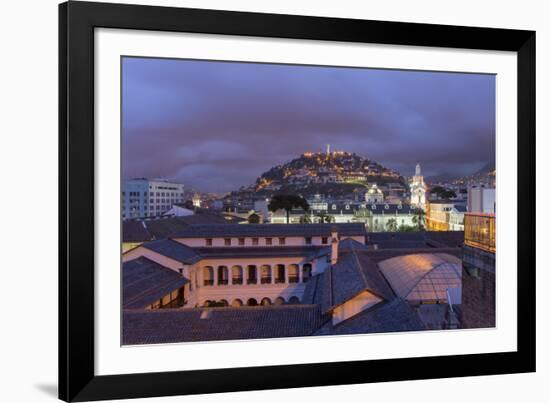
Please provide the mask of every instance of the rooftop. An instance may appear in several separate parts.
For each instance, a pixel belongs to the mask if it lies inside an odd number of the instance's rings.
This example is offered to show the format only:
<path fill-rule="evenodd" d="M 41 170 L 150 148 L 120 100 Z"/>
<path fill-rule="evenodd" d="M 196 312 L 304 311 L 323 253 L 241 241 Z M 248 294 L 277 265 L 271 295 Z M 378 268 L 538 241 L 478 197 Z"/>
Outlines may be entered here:
<path fill-rule="evenodd" d="M 365 333 L 379 333 L 426 330 L 425 326 L 415 310 L 407 303 L 401 299 L 397 298 L 391 301 L 379 303 L 343 321 L 336 325 L 328 322 L 317 331 L 314 335 L 364 334 Z"/>
<path fill-rule="evenodd" d="M 188 280 L 178 273 L 172 270 L 141 256 L 140 258 L 124 263 L 122 271 L 123 293 L 123 308 L 143 308 L 157 301 L 166 295 L 182 287 Z"/>
<path fill-rule="evenodd" d="M 441 302 L 447 301 L 447 288 L 461 288 L 461 260 L 451 255 L 443 253 L 435 253 L 431 254 L 413 254 L 401 256 L 379 262 L 379 267 L 384 276 L 390 284 L 395 293 L 401 298 L 414 302 L 420 301 Z"/>
<path fill-rule="evenodd" d="M 162 239 L 144 243 L 140 246 L 168 257 L 181 263 L 190 264 L 197 262 L 200 258 L 199 254 L 194 249 L 190 247 L 170 239 Z"/>
<path fill-rule="evenodd" d="M 123 242 L 141 242 L 164 238 L 168 238 L 192 225 L 216 224 L 221 225 L 231 225 L 244 220 L 231 216 L 229 221 L 225 215 L 221 214 L 206 212 L 199 212 L 201 213 L 180 217 L 163 217 L 140 220 L 124 220 L 122 224 L 123 234 Z"/>
<path fill-rule="evenodd" d="M 152 311 L 141 310 L 137 311 L 125 310 L 123 314 L 123 344 L 148 344 L 224 340 L 235 340 L 307 336 L 312 335 L 321 325 L 322 318 L 319 307 L 315 305 L 272 305 L 274 306 L 206 308 L 158 310 Z"/>
<path fill-rule="evenodd" d="M 366 235 L 366 230 L 364 225 L 360 223 L 345 223 L 343 224 L 247 224 L 225 225 L 192 225 L 183 229 L 171 237 L 176 238 L 198 238 L 231 237 L 288 237 L 297 236 L 301 237 L 316 236 L 330 236 L 333 228 L 337 230 L 339 235 L 344 236 L 350 236 L 357 235 L 362 236 Z"/>
<path fill-rule="evenodd" d="M 382 299 L 387 300 L 393 300 L 395 296 L 388 284 L 378 269 L 377 264 L 365 254 L 357 250 L 353 249 L 350 251 L 343 251 L 339 254 L 339 258 L 337 263 L 324 273 L 330 278 L 324 283 L 329 285 L 329 289 L 323 301 L 323 313 L 346 302 L 364 291 L 368 291 Z M 325 284 L 325 290 L 328 288 Z"/>

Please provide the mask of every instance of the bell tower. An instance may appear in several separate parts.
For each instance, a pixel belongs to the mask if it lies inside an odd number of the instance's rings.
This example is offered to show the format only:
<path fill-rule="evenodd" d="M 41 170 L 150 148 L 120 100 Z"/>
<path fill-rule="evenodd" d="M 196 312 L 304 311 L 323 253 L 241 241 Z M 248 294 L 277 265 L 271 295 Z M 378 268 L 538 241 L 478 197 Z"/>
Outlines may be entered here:
<path fill-rule="evenodd" d="M 415 173 L 410 184 L 410 204 L 417 207 L 424 209 L 426 201 L 426 186 L 421 172 L 421 168 L 420 163 L 417 163 L 415 169 Z"/>

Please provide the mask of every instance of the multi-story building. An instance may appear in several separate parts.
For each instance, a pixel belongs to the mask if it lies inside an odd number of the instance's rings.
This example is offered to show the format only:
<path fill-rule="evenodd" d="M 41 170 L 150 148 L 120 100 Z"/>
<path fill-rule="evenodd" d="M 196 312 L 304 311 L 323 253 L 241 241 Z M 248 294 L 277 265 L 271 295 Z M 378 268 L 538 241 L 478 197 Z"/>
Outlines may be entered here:
<path fill-rule="evenodd" d="M 343 223 L 363 223 L 369 232 L 397 231 L 401 227 L 408 227 L 415 226 L 416 209 L 409 204 L 397 203 L 374 203 L 370 204 L 368 203 L 325 201 L 324 204 L 316 203 L 315 207 L 324 207 L 321 209 L 314 209 L 313 207 L 307 212 L 300 210 L 292 210 L 290 213 L 290 223 L 299 223 L 305 220 L 314 223 L 324 222 Z M 280 210 L 271 214 L 270 218 L 270 222 L 274 224 L 281 224 L 286 223 L 286 211 Z"/>
<path fill-rule="evenodd" d="M 153 217 L 160 216 L 171 209 L 173 205 L 184 201 L 184 185 L 163 180 L 155 180 L 144 178 L 138 178 L 124 181 L 122 191 L 122 215 L 123 219 L 143 217 Z"/>
<path fill-rule="evenodd" d="M 482 186 L 472 186 L 468 188 L 468 195 L 467 208 L 468 212 L 472 212 L 494 214 L 496 213 L 496 189 Z"/>
<path fill-rule="evenodd" d="M 464 231 L 464 214 L 466 210 L 466 207 L 463 202 L 452 200 L 429 200 L 426 205 L 426 226 L 429 231 Z"/>
<path fill-rule="evenodd" d="M 418 247 L 412 248 L 409 239 L 403 243 L 394 238 L 395 249 L 372 248 L 368 245 L 365 228 L 362 224 L 258 225 L 208 225 L 192 226 L 169 238 L 144 243 L 123 254 L 123 344 L 130 344 L 343 334 L 455 328 L 457 323 L 450 317 L 452 305 L 460 305 L 460 299 L 450 299 L 449 294 L 460 295 L 460 247 L 428 246 L 415 242 Z M 425 234 L 415 233 L 417 240 L 425 240 Z"/>
<path fill-rule="evenodd" d="M 465 218 L 465 226 L 463 255 L 462 317 L 463 327 L 468 328 L 495 327 L 495 280 L 496 268 L 495 264 L 496 244 L 496 218 L 494 214 L 478 213 L 466 213 Z"/>

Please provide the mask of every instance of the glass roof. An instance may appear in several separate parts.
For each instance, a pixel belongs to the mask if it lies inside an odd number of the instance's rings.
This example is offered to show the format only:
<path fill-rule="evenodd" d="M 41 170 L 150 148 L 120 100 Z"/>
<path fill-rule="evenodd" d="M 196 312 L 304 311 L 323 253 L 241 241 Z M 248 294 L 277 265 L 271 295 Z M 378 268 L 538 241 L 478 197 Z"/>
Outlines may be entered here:
<path fill-rule="evenodd" d="M 385 260 L 379 263 L 380 269 L 398 296 L 409 301 L 432 302 L 439 301 L 443 302 L 447 300 L 446 290 L 450 288 L 461 288 L 461 260 L 451 255 L 438 253 L 436 254 L 416 254 L 401 256 Z"/>

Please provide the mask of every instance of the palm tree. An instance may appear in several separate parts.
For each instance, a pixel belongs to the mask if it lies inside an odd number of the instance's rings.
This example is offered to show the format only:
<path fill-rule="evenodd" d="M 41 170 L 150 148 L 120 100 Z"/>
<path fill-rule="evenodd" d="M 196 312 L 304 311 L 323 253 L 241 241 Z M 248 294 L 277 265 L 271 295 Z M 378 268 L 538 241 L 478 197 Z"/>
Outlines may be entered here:
<path fill-rule="evenodd" d="M 320 211 L 316 216 L 319 220 L 319 223 L 330 223 L 334 221 L 334 217 L 325 213 L 324 211 Z"/>
<path fill-rule="evenodd" d="M 398 227 L 397 222 L 395 218 L 390 218 L 386 223 L 386 225 L 387 231 L 392 232 L 396 232 Z"/>
<path fill-rule="evenodd" d="M 301 208 L 307 212 L 309 209 L 309 205 L 307 201 L 303 197 L 296 195 L 286 195 L 282 194 L 280 195 L 276 195 L 272 197 L 268 205 L 268 210 L 272 212 L 282 209 L 286 211 L 286 221 L 288 225 L 290 218 L 290 211 L 294 208 Z"/>
<path fill-rule="evenodd" d="M 425 223 L 426 219 L 425 218 L 425 214 L 424 210 L 420 209 L 415 210 L 415 214 L 412 218 L 412 222 L 417 226 L 418 231 L 423 231 L 425 228 Z"/>

